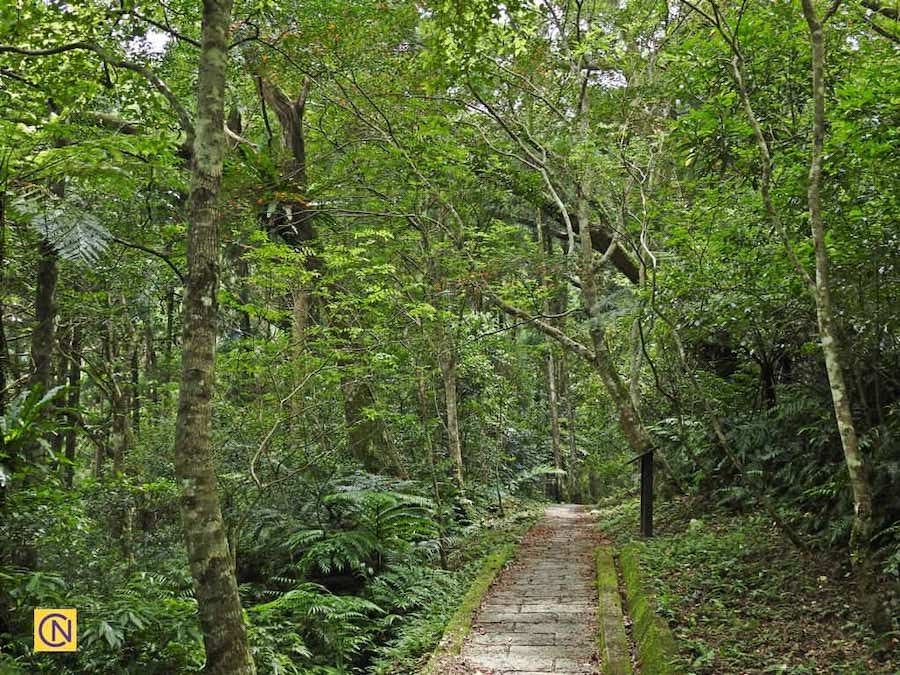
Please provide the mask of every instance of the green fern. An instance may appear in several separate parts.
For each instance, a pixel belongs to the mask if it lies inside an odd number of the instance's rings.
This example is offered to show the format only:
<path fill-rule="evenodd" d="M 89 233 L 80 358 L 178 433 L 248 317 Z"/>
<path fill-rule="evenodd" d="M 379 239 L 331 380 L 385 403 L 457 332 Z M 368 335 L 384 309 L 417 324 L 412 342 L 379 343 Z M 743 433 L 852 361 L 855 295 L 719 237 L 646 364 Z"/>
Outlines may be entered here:
<path fill-rule="evenodd" d="M 566 471 L 547 465 L 539 465 L 520 472 L 509 479 L 508 484 L 510 492 L 515 492 L 522 485 L 536 479 L 548 476 L 562 476 L 566 475 Z"/>
<path fill-rule="evenodd" d="M 87 264 L 95 262 L 107 246 L 112 237 L 111 233 L 101 224 L 97 218 L 72 200 L 64 200 L 56 198 L 42 190 L 35 189 L 13 201 L 12 206 L 13 215 L 28 222 L 40 235 L 50 243 L 58 255 L 64 259 Z"/>
<path fill-rule="evenodd" d="M 374 626 L 373 618 L 385 612 L 375 603 L 356 596 L 341 596 L 330 594 L 320 584 L 302 583 L 271 602 L 255 606 L 249 611 L 255 627 L 292 626 L 304 644 L 314 646 L 315 653 L 328 654 L 340 669 L 364 650 L 370 643 Z M 297 642 L 291 637 L 290 643 Z"/>
<path fill-rule="evenodd" d="M 309 544 L 297 567 L 303 575 L 318 571 L 326 575 L 342 572 L 354 572 L 367 576 L 373 573 L 371 564 L 382 552 L 380 542 L 368 532 L 359 530 L 339 531 L 328 534 L 322 534 L 320 539 Z"/>
<path fill-rule="evenodd" d="M 44 433 L 50 422 L 43 413 L 65 388 L 55 387 L 44 393 L 38 385 L 23 392 L 11 402 L 4 414 L 0 416 L 0 490 L 8 484 L 12 473 L 26 458 L 26 448 L 31 444 L 36 443 L 42 446 L 45 451 L 49 453 L 52 460 L 65 461 L 65 458 L 57 457 L 44 438 Z"/>
<path fill-rule="evenodd" d="M 326 575 L 349 572 L 365 577 L 370 577 L 382 570 L 388 564 L 400 562 L 420 552 L 424 558 L 431 558 L 437 553 L 439 528 L 432 515 L 433 503 L 426 498 L 393 492 L 347 491 L 330 495 L 324 499 L 326 505 L 338 515 L 346 527 L 330 531 L 306 529 L 294 532 L 286 538 L 286 544 L 292 551 L 299 549 L 303 552 L 297 567 L 300 574 L 320 573 Z"/>

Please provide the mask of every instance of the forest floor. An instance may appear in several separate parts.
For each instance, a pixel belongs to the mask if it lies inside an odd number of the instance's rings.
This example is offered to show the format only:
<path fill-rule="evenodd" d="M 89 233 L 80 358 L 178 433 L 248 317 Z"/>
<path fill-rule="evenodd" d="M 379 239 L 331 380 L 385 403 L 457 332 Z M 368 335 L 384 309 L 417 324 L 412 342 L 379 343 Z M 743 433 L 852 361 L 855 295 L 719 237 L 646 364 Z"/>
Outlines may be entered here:
<path fill-rule="evenodd" d="M 642 543 L 640 557 L 644 578 L 655 593 L 657 609 L 673 629 L 680 650 L 678 671 L 703 675 L 738 673 L 853 673 L 900 673 L 900 650 L 895 639 L 878 641 L 868 628 L 842 555 L 834 550 L 804 554 L 794 549 L 766 518 L 758 514 L 735 514 L 680 498 L 657 506 L 656 538 Z M 619 545 L 636 538 L 639 504 L 635 498 L 600 510 L 600 528 Z"/>
<path fill-rule="evenodd" d="M 514 563 L 504 570 L 492 586 L 481 606 L 459 656 L 439 669 L 442 675 L 454 675 L 458 673 L 503 674 L 552 673 L 573 675 L 598 672 L 596 646 L 597 628 L 594 553 L 598 543 L 596 524 L 584 508 L 573 505 L 548 506 L 544 516 L 523 539 Z"/>

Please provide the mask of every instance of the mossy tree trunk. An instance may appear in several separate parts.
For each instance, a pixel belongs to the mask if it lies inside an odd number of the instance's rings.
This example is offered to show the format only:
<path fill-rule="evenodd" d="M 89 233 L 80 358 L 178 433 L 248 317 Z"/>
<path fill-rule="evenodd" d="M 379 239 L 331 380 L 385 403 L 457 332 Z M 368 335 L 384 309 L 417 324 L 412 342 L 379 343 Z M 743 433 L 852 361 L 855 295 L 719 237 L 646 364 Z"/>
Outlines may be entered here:
<path fill-rule="evenodd" d="M 68 378 L 67 407 L 67 419 L 68 427 L 65 432 L 64 450 L 67 463 L 63 470 L 64 481 L 68 488 L 72 488 L 74 477 L 74 466 L 77 449 L 77 427 L 78 417 L 76 411 L 80 404 L 82 349 L 82 326 L 77 322 L 73 324 L 70 340 L 68 347 L 70 360 L 67 377 Z"/>
<path fill-rule="evenodd" d="M 31 349 L 32 371 L 29 381 L 30 387 L 38 386 L 44 394 L 53 387 L 53 349 L 56 338 L 57 307 L 56 300 L 56 289 L 58 277 L 58 256 L 52 244 L 46 239 L 41 239 L 38 245 L 39 258 L 36 279 L 35 302 L 35 323 L 31 337 Z M 43 446 L 39 443 L 33 443 L 28 446 L 28 461 L 37 466 L 42 462 L 44 455 Z M 44 415 L 53 415 L 52 410 L 46 409 Z"/>
<path fill-rule="evenodd" d="M 348 437 L 348 446 L 351 456 L 363 466 L 368 472 L 377 473 L 384 469 L 384 463 L 381 459 L 382 451 L 380 440 L 380 423 L 368 414 L 367 409 L 374 408 L 375 402 L 371 391 L 366 382 L 353 375 L 342 375 L 340 384 L 343 398 L 345 425 Z"/>
<path fill-rule="evenodd" d="M 206 673 L 255 673 L 255 667 L 249 648 L 232 558 L 230 554 L 221 510 L 213 461 L 211 430 L 215 372 L 214 363 L 217 321 L 219 196 L 226 142 L 224 130 L 224 104 L 228 38 L 232 0 L 204 0 L 201 50 L 199 64 L 196 136 L 193 153 L 187 254 L 188 268 L 184 295 L 182 341 L 183 350 L 175 448 L 176 472 L 182 488 L 181 510 L 188 556 L 196 594 L 207 659 Z"/>
<path fill-rule="evenodd" d="M 576 434 L 576 419 L 574 393 L 569 376 L 569 368 L 565 353 L 563 353 L 559 361 L 559 371 L 560 395 L 565 402 L 566 420 L 566 427 L 568 446 L 567 473 L 567 489 L 570 500 L 578 501 L 582 499 L 578 493 L 578 454 Z"/>
<path fill-rule="evenodd" d="M 821 200 L 822 170 L 826 127 L 825 106 L 825 67 L 826 59 L 824 25 L 839 4 L 834 3 L 823 18 L 819 18 L 812 0 L 802 0 L 802 9 L 808 28 L 811 46 L 813 112 L 812 143 L 807 195 L 807 201 L 815 258 L 814 294 L 820 338 L 831 394 L 836 421 L 850 482 L 854 505 L 854 513 L 850 545 L 852 560 L 856 568 L 862 594 L 872 623 L 879 630 L 885 632 L 890 629 L 890 622 L 875 588 L 875 574 L 872 561 L 871 542 L 875 527 L 873 507 L 873 489 L 870 469 L 862 453 L 852 414 L 850 392 L 844 377 L 844 361 L 831 298 L 830 265 Z"/>
<path fill-rule="evenodd" d="M 0 293 L 0 416 L 6 412 L 6 394 L 7 380 L 10 373 L 10 360 L 4 320 L 5 314 L 4 294 Z M 5 218 L 6 194 L 0 186 L 0 287 L 5 287 L 6 253 L 6 223 Z M 2 437 L 0 437 L 0 445 L 2 445 Z"/>

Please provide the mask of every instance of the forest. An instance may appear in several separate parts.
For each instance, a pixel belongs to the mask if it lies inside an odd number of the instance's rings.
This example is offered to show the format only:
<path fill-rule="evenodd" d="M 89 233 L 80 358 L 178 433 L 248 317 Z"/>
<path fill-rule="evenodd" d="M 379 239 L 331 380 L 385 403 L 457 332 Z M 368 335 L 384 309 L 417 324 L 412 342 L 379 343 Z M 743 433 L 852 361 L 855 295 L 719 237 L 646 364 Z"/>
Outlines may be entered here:
<path fill-rule="evenodd" d="M 893 673 L 900 664 L 900 4 L 884 0 L 3 0 L 0 20 L 0 673 L 575 673 Z M 41 651 L 36 609 L 77 608 L 77 650 Z M 655 478 L 642 491 L 656 505 L 654 536 L 640 525 L 641 472 L 652 462 Z M 536 623 L 572 611 L 573 623 L 515 633 L 530 605 Z M 617 665 L 603 597 L 612 598 L 625 658 Z M 658 627 L 672 653 L 658 658 L 646 635 Z M 586 636 L 561 641 L 568 625 Z M 552 586 L 555 606 L 535 591 Z"/>

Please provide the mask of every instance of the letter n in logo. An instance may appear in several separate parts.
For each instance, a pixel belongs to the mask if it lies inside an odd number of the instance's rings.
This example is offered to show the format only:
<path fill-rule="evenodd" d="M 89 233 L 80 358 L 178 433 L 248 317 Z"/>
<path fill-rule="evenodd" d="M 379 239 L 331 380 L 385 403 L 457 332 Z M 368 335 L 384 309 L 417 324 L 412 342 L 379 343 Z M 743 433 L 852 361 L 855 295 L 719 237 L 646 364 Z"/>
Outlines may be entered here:
<path fill-rule="evenodd" d="M 34 609 L 34 651 L 39 652 L 73 652 L 77 650 L 77 609 Z"/>

